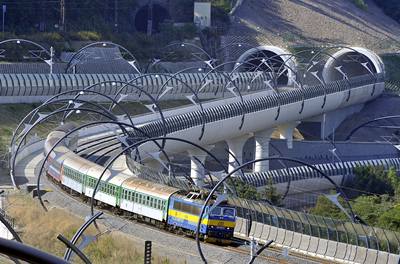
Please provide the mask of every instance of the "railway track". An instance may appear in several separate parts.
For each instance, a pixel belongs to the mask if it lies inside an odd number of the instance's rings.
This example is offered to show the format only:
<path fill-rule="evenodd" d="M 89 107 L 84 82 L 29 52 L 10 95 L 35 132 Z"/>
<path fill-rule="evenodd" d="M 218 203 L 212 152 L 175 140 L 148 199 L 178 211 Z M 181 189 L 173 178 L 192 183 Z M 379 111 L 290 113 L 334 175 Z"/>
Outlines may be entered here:
<path fill-rule="evenodd" d="M 289 257 L 284 257 L 280 248 L 272 247 L 268 247 L 263 254 L 257 257 L 257 262 L 272 263 L 308 263 L 312 264 L 317 263 L 329 264 L 337 262 L 312 256 L 305 255 L 297 252 L 289 252 Z M 107 217 L 117 217 L 127 225 L 133 223 L 147 228 L 160 233 L 161 234 L 166 234 L 173 235 L 182 239 L 193 241 L 193 237 L 190 237 L 184 234 L 179 234 L 158 228 L 146 222 L 135 219 L 132 217 L 122 216 L 107 208 L 106 207 L 96 206 L 96 210 L 101 210 Z M 227 246 L 223 246 L 207 243 L 203 243 L 218 250 L 223 250 L 249 257 L 249 248 L 245 245 L 249 242 L 240 238 L 234 238 L 234 245 Z M 72 195 L 68 194 L 66 190 L 63 189 L 58 185 L 50 180 L 46 177 L 42 177 L 45 179 L 44 183 L 50 187 L 57 190 L 60 195 L 71 199 L 88 207 L 88 205 L 82 200 L 80 196 Z M 187 252 L 186 253 L 194 257 L 198 257 L 200 256 Z M 123 227 L 108 228 L 118 230 Z"/>

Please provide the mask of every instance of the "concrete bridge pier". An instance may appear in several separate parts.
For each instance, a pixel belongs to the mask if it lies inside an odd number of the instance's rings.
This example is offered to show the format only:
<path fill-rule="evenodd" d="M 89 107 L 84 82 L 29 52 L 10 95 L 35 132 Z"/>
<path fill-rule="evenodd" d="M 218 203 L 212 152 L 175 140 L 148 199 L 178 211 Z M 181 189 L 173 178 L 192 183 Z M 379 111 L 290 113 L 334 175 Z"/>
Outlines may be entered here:
<path fill-rule="evenodd" d="M 269 145 L 271 138 L 273 132 L 274 132 L 275 128 L 270 128 L 265 130 L 259 131 L 254 133 L 255 145 L 255 159 L 269 158 Z M 253 169 L 254 172 L 259 172 L 268 171 L 269 169 L 269 161 L 262 161 L 254 164 Z"/>
<path fill-rule="evenodd" d="M 187 151 L 189 155 L 191 160 L 191 170 L 190 175 L 194 182 L 196 186 L 200 187 L 200 188 L 204 186 L 205 170 L 204 166 L 207 155 L 205 152 L 199 149 L 191 149 Z M 206 150 L 210 150 L 214 147 L 213 146 L 209 146 L 204 148 L 208 149 Z"/>
<path fill-rule="evenodd" d="M 228 145 L 229 150 L 231 154 L 227 154 L 229 155 L 228 164 L 228 173 L 232 172 L 235 168 L 239 167 L 237 163 L 238 161 L 240 164 L 240 166 L 243 162 L 243 150 L 244 146 L 247 141 L 251 136 L 250 134 L 247 134 L 242 136 L 234 138 L 228 139 L 226 141 Z M 237 175 L 240 173 L 238 172 L 233 175 Z M 232 153 L 235 157 L 231 156 Z"/>
<path fill-rule="evenodd" d="M 286 139 L 287 141 L 287 145 L 288 149 L 292 149 L 293 147 L 293 135 L 294 129 L 302 122 L 300 121 L 294 121 L 296 122 L 292 122 L 284 124 L 280 126 L 279 125 L 280 135 L 280 139 Z"/>

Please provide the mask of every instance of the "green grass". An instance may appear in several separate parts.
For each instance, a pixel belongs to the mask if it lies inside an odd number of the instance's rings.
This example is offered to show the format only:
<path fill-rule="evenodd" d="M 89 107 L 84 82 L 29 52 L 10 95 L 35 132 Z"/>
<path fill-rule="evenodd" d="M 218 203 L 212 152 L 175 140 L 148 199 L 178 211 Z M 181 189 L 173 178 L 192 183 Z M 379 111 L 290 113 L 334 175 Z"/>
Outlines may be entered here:
<path fill-rule="evenodd" d="M 55 255 L 62 257 L 66 247 L 56 238 L 58 234 L 62 234 L 70 240 L 73 235 L 82 224 L 83 220 L 63 209 L 52 207 L 46 214 L 41 207 L 30 197 L 18 192 L 7 196 L 6 210 L 9 215 L 15 219 L 16 223 L 16 228 L 20 235 L 24 243 L 38 248 Z M 118 231 L 113 231 L 99 236 L 97 240 L 84 249 L 84 252 L 93 263 L 114 263 L 139 264 L 143 263 L 144 242 L 142 243 L 132 239 L 128 236 Z M 152 263 L 159 264 L 163 264 L 176 263 L 165 257 L 156 255 L 156 247 L 153 251 L 153 259 Z M 85 233 L 87 235 L 95 235 L 98 233 L 92 225 Z M 73 263 L 81 263 L 76 256 Z M 104 232 L 106 227 L 100 225 L 100 229 Z"/>
<path fill-rule="evenodd" d="M 232 0 L 213 0 L 212 2 L 212 6 L 215 7 L 220 8 L 226 12 L 227 13 L 229 13 L 231 9 L 231 4 Z"/>

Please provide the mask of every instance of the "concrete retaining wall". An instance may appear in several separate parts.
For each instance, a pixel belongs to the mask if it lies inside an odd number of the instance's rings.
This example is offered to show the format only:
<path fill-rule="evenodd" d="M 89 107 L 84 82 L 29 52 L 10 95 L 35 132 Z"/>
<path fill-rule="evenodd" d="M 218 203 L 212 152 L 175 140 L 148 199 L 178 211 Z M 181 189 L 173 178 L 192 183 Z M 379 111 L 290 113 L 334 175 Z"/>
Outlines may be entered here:
<path fill-rule="evenodd" d="M 389 264 L 399 263 L 400 259 L 399 255 L 392 254 L 387 252 L 370 249 L 364 247 L 352 245 L 311 236 L 283 229 L 253 221 L 250 233 L 250 238 L 253 238 L 260 242 L 265 243 L 270 240 L 274 241 L 273 245 L 277 247 L 289 248 L 289 250 L 329 260 L 332 260 L 344 263 Z M 247 238 L 245 224 L 246 220 L 242 218 L 238 217 L 235 229 L 235 236 L 241 238 Z"/>

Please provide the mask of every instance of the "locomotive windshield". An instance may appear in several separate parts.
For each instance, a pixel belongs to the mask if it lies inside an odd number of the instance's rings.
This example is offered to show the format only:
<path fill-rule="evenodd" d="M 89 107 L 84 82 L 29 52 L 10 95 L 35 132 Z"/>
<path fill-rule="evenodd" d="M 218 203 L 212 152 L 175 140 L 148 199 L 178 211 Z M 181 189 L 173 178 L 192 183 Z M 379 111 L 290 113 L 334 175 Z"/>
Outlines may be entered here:
<path fill-rule="evenodd" d="M 213 216 L 218 216 L 222 215 L 222 208 L 218 207 L 216 207 L 213 209 L 212 210 L 210 214 Z"/>
<path fill-rule="evenodd" d="M 235 217 L 235 209 L 230 207 L 217 207 L 213 208 L 210 214 L 212 216 L 222 216 Z"/>
<path fill-rule="evenodd" d="M 223 215 L 225 216 L 229 216 L 234 217 L 235 215 L 235 209 L 233 208 L 223 208 Z"/>

